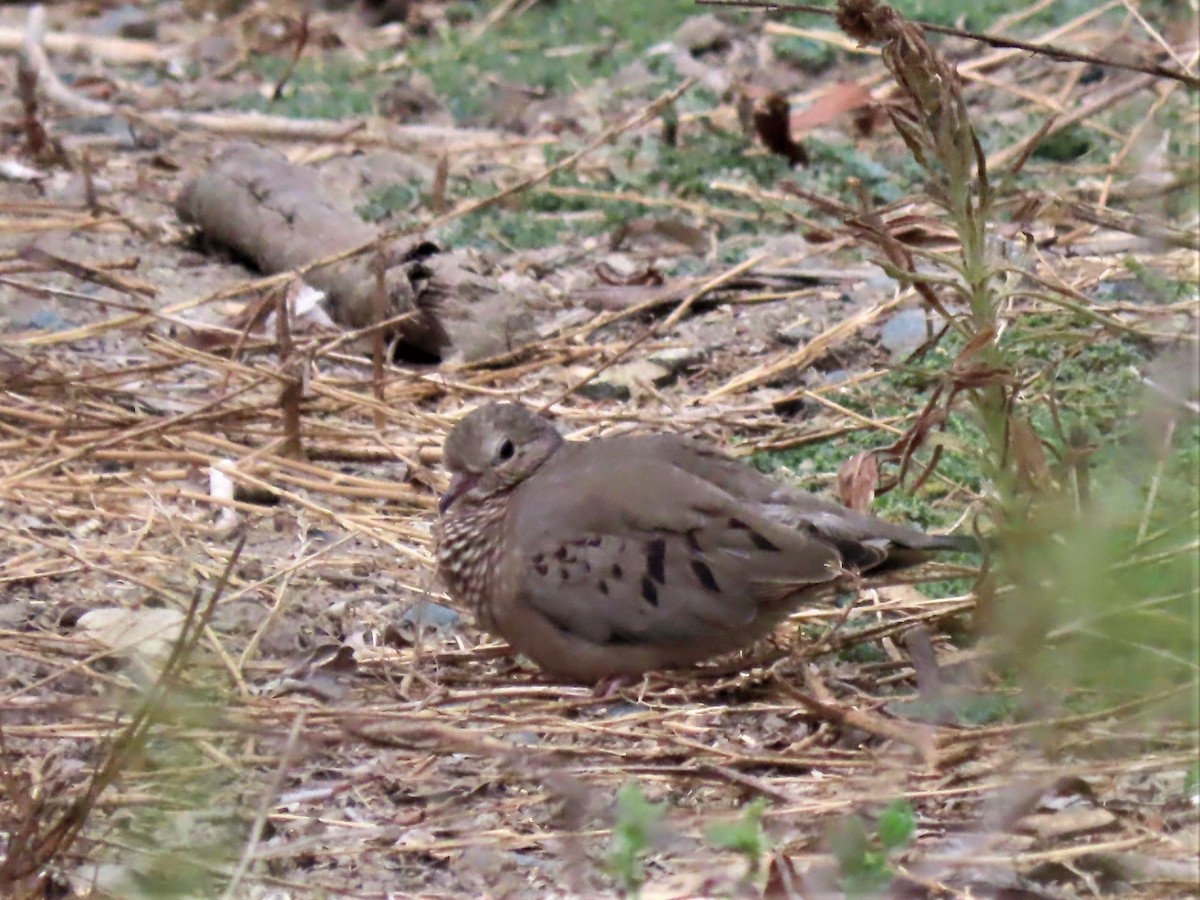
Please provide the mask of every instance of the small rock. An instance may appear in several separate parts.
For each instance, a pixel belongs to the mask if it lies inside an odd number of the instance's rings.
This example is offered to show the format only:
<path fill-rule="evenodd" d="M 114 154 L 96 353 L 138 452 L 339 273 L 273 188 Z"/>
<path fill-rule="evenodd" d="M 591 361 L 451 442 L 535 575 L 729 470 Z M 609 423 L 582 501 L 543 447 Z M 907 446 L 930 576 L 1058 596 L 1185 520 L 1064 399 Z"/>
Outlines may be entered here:
<path fill-rule="evenodd" d="M 539 325 L 537 333 L 539 337 L 546 338 L 556 335 L 568 329 L 582 324 L 592 318 L 593 314 L 590 310 L 580 307 L 561 309 Z"/>
<path fill-rule="evenodd" d="M 119 149 L 136 149 L 141 146 L 141 141 L 124 117 L 103 115 L 105 116 L 82 116 L 60 120 L 59 126 L 63 131 L 75 135 L 105 137 L 114 139 Z"/>
<path fill-rule="evenodd" d="M 639 59 L 617 71 L 608 81 L 608 91 L 626 91 L 633 92 L 644 88 L 648 85 L 656 83 L 656 77 L 646 64 Z"/>
<path fill-rule="evenodd" d="M 209 66 L 218 66 L 230 60 L 237 52 L 237 44 L 232 38 L 223 34 L 211 34 L 200 39 L 190 47 L 190 54 L 193 60 Z"/>
<path fill-rule="evenodd" d="M 706 355 L 702 347 L 691 346 L 684 347 L 667 347 L 656 350 L 648 355 L 648 361 L 661 367 L 672 373 L 676 373 L 702 361 Z"/>
<path fill-rule="evenodd" d="M 635 390 L 644 390 L 645 385 L 662 386 L 670 382 L 674 376 L 670 370 L 648 360 L 639 360 L 614 366 L 606 370 L 578 390 L 579 395 L 595 400 L 628 399 Z"/>
<path fill-rule="evenodd" d="M 127 658 L 134 663 L 140 675 L 152 682 L 170 658 L 175 643 L 183 634 L 184 614 L 177 609 L 148 607 L 129 609 L 118 607 L 94 608 L 78 618 L 76 630 L 107 649 L 115 656 Z"/>
<path fill-rule="evenodd" d="M 849 371 L 845 369 L 835 369 L 824 373 L 823 383 L 827 385 L 832 384 L 836 384 L 844 382 L 850 377 Z"/>
<path fill-rule="evenodd" d="M 398 122 L 424 121 L 429 115 L 440 110 L 442 105 L 431 79 L 422 73 L 414 72 L 411 76 L 397 79 L 377 96 L 376 101 L 377 110 L 380 116 Z"/>
<path fill-rule="evenodd" d="M 96 197 L 111 193 L 112 185 L 107 180 L 93 177 L 89 179 L 80 174 L 65 172 L 59 172 L 54 175 L 46 186 L 46 197 L 64 205 L 86 205 L 91 197 Z"/>
<path fill-rule="evenodd" d="M 400 616 L 400 623 L 416 628 L 443 631 L 453 629 L 459 622 L 461 617 L 457 611 L 446 606 L 427 600 L 422 600 L 408 607 Z"/>
<path fill-rule="evenodd" d="M 778 340 L 788 345 L 799 345 L 808 343 L 817 333 L 807 316 L 801 318 L 781 328 L 777 333 Z"/>
<path fill-rule="evenodd" d="M 31 329 L 49 331 L 63 331 L 74 327 L 73 323 L 67 320 L 54 311 L 47 309 L 43 309 L 34 312 L 27 320 L 24 326 Z"/>
<path fill-rule="evenodd" d="M 929 338 L 928 329 L 928 321 L 925 310 L 920 308 L 905 309 L 894 315 L 882 326 L 880 338 L 882 344 L 891 353 L 893 360 L 907 355 L 919 347 Z"/>
<path fill-rule="evenodd" d="M 676 31 L 673 37 L 674 44 L 694 55 L 700 55 L 707 52 L 723 49 L 729 46 L 731 35 L 730 27 L 715 15 L 710 13 L 688 18 Z"/>
<path fill-rule="evenodd" d="M 137 5 L 127 4 L 110 9 L 99 16 L 91 25 L 92 33 L 101 36 L 148 40 L 155 40 L 158 34 L 156 21 Z"/>

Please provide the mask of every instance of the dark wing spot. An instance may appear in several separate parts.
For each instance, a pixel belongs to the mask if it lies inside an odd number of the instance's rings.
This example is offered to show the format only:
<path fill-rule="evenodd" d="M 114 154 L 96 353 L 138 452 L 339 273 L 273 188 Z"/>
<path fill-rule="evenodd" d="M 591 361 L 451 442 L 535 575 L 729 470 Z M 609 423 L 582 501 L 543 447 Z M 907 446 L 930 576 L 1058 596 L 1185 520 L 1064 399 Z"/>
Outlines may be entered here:
<path fill-rule="evenodd" d="M 727 524 L 730 529 L 747 531 L 750 539 L 753 544 L 760 549 L 779 552 L 779 548 L 764 536 L 753 530 L 751 526 L 736 517 L 730 517 Z"/>
<path fill-rule="evenodd" d="M 543 564 L 545 560 L 545 553 L 539 552 L 532 557 L 532 563 L 536 566 Z"/>
<path fill-rule="evenodd" d="M 749 530 L 749 536 L 753 544 L 760 549 L 777 552 L 780 549 L 764 536 L 755 531 Z"/>
<path fill-rule="evenodd" d="M 599 536 L 591 536 L 586 541 L 586 545 L 590 547 L 597 547 L 601 546 L 603 539 Z"/>
<path fill-rule="evenodd" d="M 860 571 L 874 568 L 886 559 L 886 551 L 878 547 L 867 545 L 851 540 L 837 540 L 834 545 L 842 558 L 842 562 L 846 567 Z"/>
<path fill-rule="evenodd" d="M 602 579 L 599 581 L 598 586 L 600 591 L 603 595 L 607 596 L 609 592 L 607 582 Z"/>
<path fill-rule="evenodd" d="M 540 576 L 544 577 L 548 575 L 548 565 L 541 559 L 535 556 L 534 563 L 534 571 Z"/>
<path fill-rule="evenodd" d="M 565 583 L 570 577 L 570 571 L 564 567 L 560 569 L 560 576 L 561 580 Z"/>
<path fill-rule="evenodd" d="M 704 562 L 700 560 L 693 560 L 691 563 L 691 568 L 703 587 L 712 592 L 719 592 L 720 588 L 710 567 Z"/>
<path fill-rule="evenodd" d="M 661 584 L 665 583 L 665 560 L 666 544 L 665 539 L 660 537 L 650 540 L 646 545 L 646 558 L 649 577 Z"/>
<path fill-rule="evenodd" d="M 650 577 L 644 577 L 641 582 L 641 590 L 644 598 L 651 606 L 658 606 L 658 600 L 657 587 L 654 582 Z"/>
<path fill-rule="evenodd" d="M 611 568 L 611 576 L 615 579 L 619 580 L 623 578 L 623 570 L 620 564 L 614 563 Z"/>
<path fill-rule="evenodd" d="M 689 549 L 694 553 L 700 553 L 701 549 L 696 534 L 697 529 L 692 529 L 685 532 L 684 533 Z"/>
<path fill-rule="evenodd" d="M 566 561 L 568 554 L 567 546 L 564 544 L 557 549 L 554 554 L 555 558 L 561 561 Z"/>

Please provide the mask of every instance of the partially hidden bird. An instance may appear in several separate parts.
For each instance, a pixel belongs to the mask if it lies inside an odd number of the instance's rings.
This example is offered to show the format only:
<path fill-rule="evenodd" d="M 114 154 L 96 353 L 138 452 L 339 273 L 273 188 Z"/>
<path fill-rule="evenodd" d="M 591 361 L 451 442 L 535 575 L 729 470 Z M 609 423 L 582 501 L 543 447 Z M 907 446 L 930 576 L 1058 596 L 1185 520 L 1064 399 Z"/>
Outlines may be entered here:
<path fill-rule="evenodd" d="M 584 441 L 566 441 L 549 421 L 517 403 L 491 403 L 472 410 L 453 427 L 444 444 L 443 461 L 453 478 L 439 505 L 437 563 L 452 599 L 469 606 L 484 629 L 499 635 L 553 676 L 586 683 L 631 677 L 653 670 L 685 666 L 744 647 L 767 634 L 798 606 L 831 594 L 855 574 L 895 569 L 924 561 L 932 551 L 974 549 L 973 538 L 928 534 L 854 511 L 782 483 L 693 440 L 673 434 L 607 436 Z"/>

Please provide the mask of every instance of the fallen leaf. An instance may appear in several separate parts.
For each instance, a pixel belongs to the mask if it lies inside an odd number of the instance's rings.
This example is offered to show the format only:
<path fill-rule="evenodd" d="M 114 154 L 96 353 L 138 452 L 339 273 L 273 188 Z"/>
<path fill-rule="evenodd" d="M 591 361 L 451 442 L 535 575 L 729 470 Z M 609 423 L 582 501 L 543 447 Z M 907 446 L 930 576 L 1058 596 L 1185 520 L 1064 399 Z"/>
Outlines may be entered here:
<path fill-rule="evenodd" d="M 1010 422 L 1010 443 L 1019 478 L 1023 484 L 1034 487 L 1044 487 L 1050 483 L 1051 475 L 1045 452 L 1040 439 L 1027 419 L 1023 417 L 1014 417 Z"/>
<path fill-rule="evenodd" d="M 712 247 L 713 242 L 709 234 L 699 228 L 675 219 L 649 218 L 639 218 L 621 224 L 616 230 L 611 238 L 610 245 L 613 250 L 620 248 L 623 244 L 646 238 L 652 238 L 657 245 L 665 242 L 677 244 L 700 256 L 706 255 Z"/>
<path fill-rule="evenodd" d="M 840 468 L 837 477 L 839 497 L 844 506 L 863 513 L 870 509 L 878 484 L 878 467 L 875 455 L 872 451 L 863 451 L 847 459 Z"/>
<path fill-rule="evenodd" d="M 892 237 L 908 246 L 931 247 L 953 247 L 959 245 L 959 238 L 957 232 L 943 222 L 929 216 L 910 214 L 904 214 L 886 220 L 885 228 Z"/>
<path fill-rule="evenodd" d="M 1117 821 L 1114 814 L 1105 809 L 1088 807 L 1053 813 L 1037 813 L 1025 817 L 1017 823 L 1017 829 L 1044 839 L 1056 838 L 1093 832 L 1109 827 Z"/>
<path fill-rule="evenodd" d="M 30 167 L 15 159 L 2 159 L 0 163 L 0 179 L 11 181 L 36 181 L 47 177 L 45 172 Z"/>
<path fill-rule="evenodd" d="M 76 626 L 83 634 L 112 651 L 113 655 L 131 660 L 149 677 L 155 677 L 166 661 L 182 632 L 185 616 L 178 610 L 170 608 L 147 608 L 131 609 L 115 607 L 95 609 L 83 614 L 77 621 Z"/>
<path fill-rule="evenodd" d="M 354 647 L 347 643 L 325 642 L 317 646 L 294 663 L 278 678 L 267 683 L 262 689 L 265 694 L 275 696 L 291 693 L 307 694 L 325 702 L 335 702 L 345 695 L 347 688 L 343 683 L 343 677 L 354 674 L 358 669 Z"/>
<path fill-rule="evenodd" d="M 622 271 L 608 261 L 601 261 L 596 267 L 596 277 L 605 284 L 624 287 L 661 286 L 664 282 L 664 278 L 661 272 L 653 266 L 649 266 L 626 272 Z"/>
<path fill-rule="evenodd" d="M 874 101 L 870 92 L 857 82 L 843 82 L 832 85 L 814 104 L 790 116 L 791 134 L 803 134 L 834 120 L 845 113 L 872 105 Z"/>

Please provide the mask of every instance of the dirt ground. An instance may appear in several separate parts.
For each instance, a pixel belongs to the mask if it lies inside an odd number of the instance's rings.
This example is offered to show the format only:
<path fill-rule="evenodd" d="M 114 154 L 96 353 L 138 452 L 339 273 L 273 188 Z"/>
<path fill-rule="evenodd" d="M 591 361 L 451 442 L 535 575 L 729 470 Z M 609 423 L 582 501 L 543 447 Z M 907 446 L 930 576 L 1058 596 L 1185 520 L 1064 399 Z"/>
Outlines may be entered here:
<path fill-rule="evenodd" d="M 618 896 L 609 847 L 632 813 L 617 806 L 617 789 L 632 781 L 667 812 L 646 836 L 644 897 L 839 895 L 835 831 L 852 814 L 871 825 L 891 801 L 905 799 L 916 817 L 913 837 L 889 859 L 892 897 L 1196 896 L 1195 731 L 1153 717 L 1152 699 L 1078 712 L 1056 701 L 1040 719 L 1015 700 L 1018 685 L 986 672 L 987 649 L 973 639 L 973 594 L 903 585 L 866 592 L 847 622 L 839 609 L 805 610 L 771 642 L 693 673 L 657 674 L 612 698 L 550 680 L 450 607 L 430 556 L 444 434 L 463 410 L 494 396 L 547 404 L 570 436 L 649 428 L 704 434 L 741 457 L 831 445 L 851 435 L 891 444 L 925 399 L 902 397 L 903 410 L 855 411 L 839 392 L 875 381 L 893 360 L 902 311 L 926 324 L 918 304 L 847 240 L 814 241 L 812 218 L 778 215 L 787 191 L 746 182 L 730 192 L 762 212 L 663 192 L 662 219 L 687 223 L 615 238 L 597 212 L 554 212 L 558 238 L 538 247 L 454 244 L 453 204 L 475 198 L 463 185 L 509 188 L 651 105 L 652 93 L 603 102 L 605 82 L 463 123 L 440 106 L 400 123 L 371 114 L 341 116 L 333 132 L 289 133 L 279 112 L 249 121 L 237 98 L 268 95 L 275 84 L 251 63 L 263 51 L 287 57 L 302 9 L 258 3 L 206 17 L 191 3 L 151 5 L 143 18 L 153 37 L 119 36 L 112 4 L 72 1 L 49 8 L 47 35 L 81 34 L 77 53 L 49 39 L 49 62 L 70 93 L 112 109 L 76 109 L 43 93 L 35 115 L 49 142 L 35 155 L 17 73 L 29 8 L 5 3 L 0 218 L 0 745 L 0 885 L 14 897 Z M 488 358 L 372 366 L 370 340 L 342 341 L 343 328 L 297 318 L 282 349 L 275 329 L 244 329 L 245 308 L 288 287 L 205 242 L 176 215 L 175 196 L 225 146 L 250 137 L 311 168 L 319 187 L 361 209 L 397 181 L 433 185 L 449 169 L 448 202 L 379 224 L 429 235 L 530 312 L 531 336 Z M 1058 212 L 1033 220 L 1033 270 L 1084 298 L 1115 292 L 1105 312 L 1137 329 L 1146 347 L 1196 335 L 1196 295 L 1150 309 L 1125 258 L 1195 284 L 1197 248 L 1062 212 L 1077 197 L 1057 185 Z M 979 74 L 968 86 L 974 110 L 1004 119 L 1055 88 L 1060 114 L 1084 121 L 1115 104 L 1170 103 L 1179 85 L 1118 69 L 1098 87 L 1043 60 L 982 62 L 1003 51 L 955 40 L 954 62 Z M 391 74 L 398 49 L 425 37 L 413 22 L 370 27 L 355 8 L 312 12 L 304 58 L 349 52 Z M 914 644 L 935 654 L 937 669 L 1002 699 L 1016 712 L 976 725 L 920 714 Z M 761 798 L 770 850 L 753 880 L 740 853 L 715 846 L 709 830 Z M 852 78 L 882 91 L 882 65 L 855 58 L 821 77 L 797 73 L 780 89 L 809 106 L 827 83 Z M 979 490 L 944 475 L 931 514 L 945 527 L 978 508 Z M 718 90 L 710 114 L 683 114 L 680 131 L 738 130 L 736 100 Z M 216 597 L 192 654 L 160 679 L 173 639 Z M 845 455 L 799 468 L 807 488 L 832 494 Z M 622 146 L 615 137 L 579 159 L 577 172 L 602 170 Z M 770 33 L 759 17 L 733 35 L 734 50 Z M 1167 36 L 1195 72 L 1196 42 L 1182 29 Z M 664 127 L 654 115 L 621 138 L 652 142 Z M 893 131 L 861 137 L 882 154 L 903 152 Z M 687 53 L 700 80 L 731 62 Z M 1089 169 L 1075 185 L 1083 196 L 1106 177 Z M 283 440 L 297 409 L 300 453 Z M 1101 39 L 1083 23 L 1073 33 L 1083 46 Z M 846 131 L 846 114 L 813 128 Z M 1195 239 L 1195 217 L 1172 226 Z M 746 154 L 770 155 L 746 136 Z"/>

